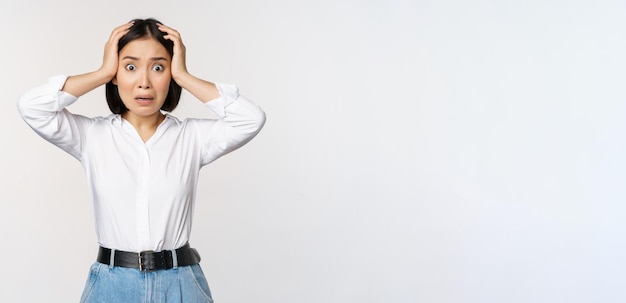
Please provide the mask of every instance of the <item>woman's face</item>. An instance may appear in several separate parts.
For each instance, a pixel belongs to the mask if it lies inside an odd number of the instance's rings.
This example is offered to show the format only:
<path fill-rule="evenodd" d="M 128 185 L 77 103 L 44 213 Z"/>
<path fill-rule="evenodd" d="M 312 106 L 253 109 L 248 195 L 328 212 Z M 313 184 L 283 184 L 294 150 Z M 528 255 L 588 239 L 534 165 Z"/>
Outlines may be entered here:
<path fill-rule="evenodd" d="M 148 117 L 161 114 L 160 109 L 163 104 L 168 93 L 171 76 L 170 66 L 171 64 L 171 57 L 163 45 L 152 38 L 132 40 L 122 48 L 119 53 L 119 63 L 116 77 L 114 81 L 118 88 L 119 94 L 124 104 L 129 110 L 123 115 L 134 115 L 138 117 Z"/>

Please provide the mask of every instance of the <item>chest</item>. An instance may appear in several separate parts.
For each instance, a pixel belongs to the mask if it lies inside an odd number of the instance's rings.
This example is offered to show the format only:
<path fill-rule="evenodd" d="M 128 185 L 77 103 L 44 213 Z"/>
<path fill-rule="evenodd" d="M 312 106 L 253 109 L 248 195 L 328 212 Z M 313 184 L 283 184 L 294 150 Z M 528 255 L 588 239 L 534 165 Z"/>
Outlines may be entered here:
<path fill-rule="evenodd" d="M 186 133 L 184 128 L 174 127 L 169 127 L 157 131 L 148 141 L 144 142 L 138 133 L 133 129 L 110 127 L 100 127 L 92 130 L 85 143 L 82 163 L 92 188 L 101 193 L 126 192 L 142 192 L 153 195 L 161 193 L 178 193 L 188 191 L 196 181 L 201 166 L 200 155 L 200 150 L 191 134 Z"/>

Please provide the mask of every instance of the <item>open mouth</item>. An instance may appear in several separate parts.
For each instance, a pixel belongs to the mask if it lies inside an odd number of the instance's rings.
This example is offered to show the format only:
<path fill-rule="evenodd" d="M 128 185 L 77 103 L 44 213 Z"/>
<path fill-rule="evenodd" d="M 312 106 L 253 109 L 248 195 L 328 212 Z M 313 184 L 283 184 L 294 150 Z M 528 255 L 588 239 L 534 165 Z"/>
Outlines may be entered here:
<path fill-rule="evenodd" d="M 150 96 L 139 96 L 135 98 L 136 101 L 141 104 L 148 104 L 154 100 L 154 98 Z"/>

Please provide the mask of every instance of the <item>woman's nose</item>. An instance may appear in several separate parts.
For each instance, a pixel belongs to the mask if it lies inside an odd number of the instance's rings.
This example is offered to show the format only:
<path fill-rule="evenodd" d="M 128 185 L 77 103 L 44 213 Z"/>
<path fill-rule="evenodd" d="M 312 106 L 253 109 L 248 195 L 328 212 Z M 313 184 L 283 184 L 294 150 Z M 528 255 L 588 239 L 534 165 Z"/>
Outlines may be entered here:
<path fill-rule="evenodd" d="M 144 72 L 140 77 L 138 84 L 138 88 L 147 89 L 148 89 L 151 87 L 149 78 L 147 72 Z"/>

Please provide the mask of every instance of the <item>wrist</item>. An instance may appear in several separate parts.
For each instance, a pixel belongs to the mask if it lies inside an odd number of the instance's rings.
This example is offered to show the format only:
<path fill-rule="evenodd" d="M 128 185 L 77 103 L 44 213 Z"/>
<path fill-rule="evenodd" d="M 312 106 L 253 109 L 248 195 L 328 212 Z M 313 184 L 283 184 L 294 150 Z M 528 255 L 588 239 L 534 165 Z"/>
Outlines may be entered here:
<path fill-rule="evenodd" d="M 179 85 L 184 88 L 186 85 L 186 83 L 189 83 L 190 79 L 193 79 L 193 76 L 186 71 L 175 74 L 172 74 L 172 79 Z"/>
<path fill-rule="evenodd" d="M 103 67 L 102 67 L 95 72 L 95 73 L 104 85 L 105 84 L 112 80 L 115 76 L 117 71 L 115 70 L 112 71 L 107 69 Z"/>

